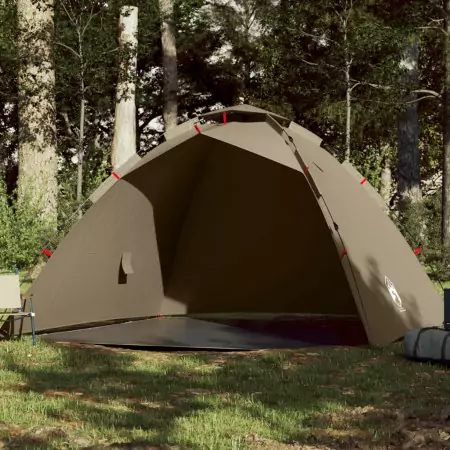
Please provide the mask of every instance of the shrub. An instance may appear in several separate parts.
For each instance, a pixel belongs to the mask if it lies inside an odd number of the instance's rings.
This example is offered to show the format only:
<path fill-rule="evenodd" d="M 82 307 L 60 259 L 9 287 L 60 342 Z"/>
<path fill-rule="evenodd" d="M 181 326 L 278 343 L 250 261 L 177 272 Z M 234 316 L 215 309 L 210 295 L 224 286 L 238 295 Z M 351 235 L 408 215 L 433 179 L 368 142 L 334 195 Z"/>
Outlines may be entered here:
<path fill-rule="evenodd" d="M 20 269 L 29 269 L 36 263 L 42 248 L 46 240 L 54 228 L 40 213 L 39 205 L 33 205 L 27 200 L 27 196 L 18 200 L 15 195 L 8 195 L 5 183 L 0 179 L 0 269 L 5 270 L 11 270 L 16 267 Z"/>
<path fill-rule="evenodd" d="M 431 279 L 438 281 L 443 281 L 450 280 L 450 249 L 446 248 L 442 245 L 441 222 L 441 194 L 439 192 L 432 196 L 424 198 L 423 203 L 407 205 L 401 214 L 392 217 L 394 221 L 410 245 L 413 250 L 420 247 L 424 250 L 418 255 L 419 259 L 427 271 Z"/>

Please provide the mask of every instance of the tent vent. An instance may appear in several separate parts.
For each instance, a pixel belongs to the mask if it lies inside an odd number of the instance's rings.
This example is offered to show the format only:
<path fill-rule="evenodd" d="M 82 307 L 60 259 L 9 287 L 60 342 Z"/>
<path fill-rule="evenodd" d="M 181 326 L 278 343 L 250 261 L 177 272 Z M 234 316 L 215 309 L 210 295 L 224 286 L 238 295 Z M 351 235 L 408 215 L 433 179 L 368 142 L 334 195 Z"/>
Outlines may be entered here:
<path fill-rule="evenodd" d="M 131 252 L 123 252 L 122 254 L 121 263 L 119 271 L 119 284 L 126 284 L 128 279 L 128 276 L 134 274 L 134 271 L 131 262 Z"/>

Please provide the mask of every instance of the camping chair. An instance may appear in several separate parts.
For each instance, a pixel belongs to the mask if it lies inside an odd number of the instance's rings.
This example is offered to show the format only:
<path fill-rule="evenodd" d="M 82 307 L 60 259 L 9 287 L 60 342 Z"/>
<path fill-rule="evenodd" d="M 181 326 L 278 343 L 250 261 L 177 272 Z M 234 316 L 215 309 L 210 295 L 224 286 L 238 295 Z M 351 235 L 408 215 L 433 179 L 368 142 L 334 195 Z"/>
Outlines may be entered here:
<path fill-rule="evenodd" d="M 27 299 L 23 298 L 20 291 L 20 283 L 18 270 L 17 269 L 13 272 L 0 272 L 0 319 L 6 318 L 5 323 L 9 325 L 7 330 L 3 329 L 6 327 L 0 325 L 0 335 L 6 337 L 10 337 L 14 336 L 14 324 L 16 320 L 21 320 L 20 335 L 22 331 L 23 319 L 29 317 L 31 321 L 32 339 L 32 344 L 36 346 L 35 320 L 35 314 L 33 308 L 32 296 L 28 299 L 29 305 L 29 311 L 25 313 L 25 310 Z"/>

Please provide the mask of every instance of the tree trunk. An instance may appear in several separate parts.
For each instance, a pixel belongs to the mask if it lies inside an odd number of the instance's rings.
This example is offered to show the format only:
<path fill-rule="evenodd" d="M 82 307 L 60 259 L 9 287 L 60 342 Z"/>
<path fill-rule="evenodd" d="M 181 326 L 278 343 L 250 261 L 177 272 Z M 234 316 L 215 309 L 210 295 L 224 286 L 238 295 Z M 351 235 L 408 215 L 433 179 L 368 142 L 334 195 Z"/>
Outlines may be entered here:
<path fill-rule="evenodd" d="M 111 153 L 111 162 L 115 171 L 136 153 L 136 108 L 135 95 L 136 85 L 135 81 L 137 69 L 137 47 L 138 7 L 124 6 L 121 10 L 119 24 L 120 32 L 119 39 L 122 57 L 120 62 L 119 79 L 117 88 L 115 118 L 114 135 Z"/>
<path fill-rule="evenodd" d="M 85 86 L 85 67 L 83 45 L 83 35 L 79 28 L 78 31 L 78 51 L 80 67 L 80 94 L 81 98 L 80 103 L 80 109 L 78 149 L 77 180 L 77 188 L 76 197 L 78 205 L 81 205 L 83 194 L 83 168 L 85 152 L 84 151 L 84 140 L 85 112 L 85 105 L 86 107 L 85 96 L 86 91 Z M 80 208 L 79 213 L 79 217 L 83 216 Z"/>
<path fill-rule="evenodd" d="M 54 0 L 17 0 L 18 21 L 19 83 L 19 194 L 22 199 L 28 198 L 41 212 L 51 225 L 56 227 L 57 215 L 57 196 L 58 192 L 57 175 L 58 169 L 56 149 L 56 115 L 55 92 L 55 75 L 53 61 L 53 32 Z"/>
<path fill-rule="evenodd" d="M 422 198 L 420 182 L 420 167 L 419 138 L 419 124 L 417 94 L 411 94 L 407 96 L 404 109 L 398 116 L 398 165 L 397 169 L 398 177 L 398 189 L 400 204 L 400 208 L 404 209 L 408 204 L 420 202 Z M 405 79 L 407 86 L 410 90 L 414 90 L 417 86 L 419 74 L 418 64 L 419 56 L 419 46 L 417 38 L 413 38 L 405 44 L 403 61 L 402 59 L 401 66 L 406 70 Z"/>
<path fill-rule="evenodd" d="M 446 32 L 444 56 L 445 62 L 444 106 L 444 110 L 443 127 L 444 131 L 443 142 L 443 170 L 442 193 L 442 237 L 444 245 L 450 245 L 450 0 L 444 0 L 445 18 L 445 32 Z"/>
<path fill-rule="evenodd" d="M 171 130 L 177 126 L 178 107 L 177 98 L 178 85 L 177 62 L 177 55 L 174 16 L 174 0 L 159 0 L 161 19 L 162 46 L 163 56 L 164 82 L 164 104 L 163 115 L 166 132 Z"/>
<path fill-rule="evenodd" d="M 388 203 L 390 199 L 391 195 L 392 182 L 391 161 L 390 156 L 388 152 L 390 146 L 386 146 L 383 150 L 383 158 L 381 175 L 380 186 L 380 196 L 382 197 L 386 204 Z M 389 207 L 386 205 L 386 210 Z"/>
<path fill-rule="evenodd" d="M 347 20 L 343 21 L 344 33 L 344 41 L 345 63 L 346 92 L 346 132 L 345 157 L 345 161 L 349 162 L 351 154 L 351 122 L 352 114 L 351 110 L 352 104 L 351 106 L 352 96 L 351 98 L 352 91 L 356 86 L 356 84 L 352 86 L 351 78 L 350 73 L 351 71 L 352 61 L 350 56 L 348 39 L 347 32 Z"/>
<path fill-rule="evenodd" d="M 346 134 L 345 157 L 345 161 L 350 161 L 351 151 L 351 97 L 351 93 L 352 89 L 350 85 L 350 68 L 351 67 L 347 66 L 346 71 L 347 84 L 346 91 Z"/>
<path fill-rule="evenodd" d="M 243 73 L 242 76 L 242 85 L 241 98 L 242 103 L 249 103 L 248 93 L 250 88 L 251 78 L 251 53 L 249 54 L 246 52 L 243 59 L 242 68 Z M 251 29 L 252 17 L 252 12 L 251 10 L 254 5 L 250 5 L 248 0 L 244 0 L 243 4 L 244 14 L 243 20 L 244 24 L 244 31 L 243 35 L 244 47 L 245 49 L 250 50 Z"/>
<path fill-rule="evenodd" d="M 77 165 L 77 190 L 76 194 L 77 202 L 80 206 L 82 200 L 83 192 L 83 174 L 84 152 L 84 135 L 85 113 L 85 102 L 84 97 L 82 97 L 80 107 L 80 115 L 79 138 L 78 158 Z"/>

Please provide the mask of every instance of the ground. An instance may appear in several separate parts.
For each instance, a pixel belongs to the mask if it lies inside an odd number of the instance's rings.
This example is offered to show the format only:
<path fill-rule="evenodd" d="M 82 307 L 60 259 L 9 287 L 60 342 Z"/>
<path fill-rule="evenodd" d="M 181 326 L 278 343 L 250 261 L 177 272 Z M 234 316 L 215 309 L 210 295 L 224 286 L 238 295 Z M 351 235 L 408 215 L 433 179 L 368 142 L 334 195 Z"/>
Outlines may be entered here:
<path fill-rule="evenodd" d="M 429 449 L 450 448 L 450 386 L 447 368 L 405 361 L 399 345 L 383 349 L 313 349 L 290 351 L 231 352 L 225 353 L 191 352 L 166 353 L 43 343 L 32 348 L 28 338 L 21 341 L 0 343 L 0 448 L 35 448 L 58 449 L 68 448 L 201 449 L 233 449 L 273 450 L 358 448 L 363 449 L 425 448 Z"/>

